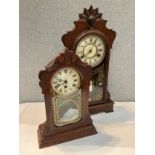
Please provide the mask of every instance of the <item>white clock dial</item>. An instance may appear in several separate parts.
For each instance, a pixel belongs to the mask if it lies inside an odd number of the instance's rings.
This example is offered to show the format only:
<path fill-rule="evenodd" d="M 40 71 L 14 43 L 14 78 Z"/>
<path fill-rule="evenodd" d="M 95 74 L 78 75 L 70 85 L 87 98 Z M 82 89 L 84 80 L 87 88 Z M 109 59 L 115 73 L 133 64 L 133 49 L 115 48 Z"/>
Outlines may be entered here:
<path fill-rule="evenodd" d="M 105 48 L 104 44 L 102 40 L 99 36 L 95 35 L 87 35 L 87 36 L 82 38 L 79 42 L 77 46 L 75 52 L 76 50 L 76 53 L 80 58 L 83 62 L 87 63 L 93 67 L 95 67 L 101 63 L 104 58 L 105 54 Z"/>
<path fill-rule="evenodd" d="M 78 72 L 74 69 L 70 67 L 67 67 L 63 68 L 57 71 L 54 75 L 51 81 L 51 84 L 54 91 L 59 95 L 69 95 L 75 92 L 79 89 L 80 83 L 80 77 Z"/>

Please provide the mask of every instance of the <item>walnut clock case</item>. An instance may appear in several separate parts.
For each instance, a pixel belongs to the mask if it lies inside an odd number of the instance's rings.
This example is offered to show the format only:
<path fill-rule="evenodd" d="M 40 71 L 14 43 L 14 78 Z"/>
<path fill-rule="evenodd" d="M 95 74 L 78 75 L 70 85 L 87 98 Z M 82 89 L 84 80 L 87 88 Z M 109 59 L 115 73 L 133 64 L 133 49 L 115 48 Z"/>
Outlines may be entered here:
<path fill-rule="evenodd" d="M 110 99 L 110 94 L 107 88 L 108 84 L 108 74 L 109 66 L 110 54 L 110 50 L 112 47 L 113 42 L 116 36 L 116 32 L 111 29 L 106 28 L 106 20 L 102 19 L 102 14 L 98 12 L 98 7 L 97 9 L 93 9 L 92 5 L 89 9 L 84 9 L 83 13 L 79 15 L 79 20 L 74 22 L 75 26 L 73 30 L 68 32 L 62 36 L 62 41 L 64 45 L 76 53 L 83 62 L 88 64 L 92 66 L 92 79 L 90 83 L 89 92 L 90 90 L 89 101 L 89 110 L 91 114 L 102 112 L 112 112 L 113 110 L 113 106 L 114 102 Z"/>
<path fill-rule="evenodd" d="M 47 147 L 56 144 L 75 139 L 80 138 L 91 135 L 97 133 L 95 128 L 92 123 L 89 112 L 88 107 L 89 89 L 89 85 L 91 77 L 91 66 L 88 65 L 82 62 L 76 54 L 67 49 L 47 65 L 45 70 L 40 71 L 39 76 L 40 82 L 39 84 L 42 89 L 42 93 L 44 94 L 46 113 L 46 120 L 43 124 L 39 125 L 38 132 L 39 148 Z"/>

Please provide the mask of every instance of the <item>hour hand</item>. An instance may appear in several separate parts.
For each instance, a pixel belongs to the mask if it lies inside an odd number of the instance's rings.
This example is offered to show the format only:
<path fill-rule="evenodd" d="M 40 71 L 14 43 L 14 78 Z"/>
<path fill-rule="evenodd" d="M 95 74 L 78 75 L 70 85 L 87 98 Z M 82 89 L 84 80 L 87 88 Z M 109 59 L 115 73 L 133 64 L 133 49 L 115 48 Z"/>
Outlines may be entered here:
<path fill-rule="evenodd" d="M 92 51 L 92 49 L 90 49 L 86 55 L 86 56 L 90 54 Z"/>

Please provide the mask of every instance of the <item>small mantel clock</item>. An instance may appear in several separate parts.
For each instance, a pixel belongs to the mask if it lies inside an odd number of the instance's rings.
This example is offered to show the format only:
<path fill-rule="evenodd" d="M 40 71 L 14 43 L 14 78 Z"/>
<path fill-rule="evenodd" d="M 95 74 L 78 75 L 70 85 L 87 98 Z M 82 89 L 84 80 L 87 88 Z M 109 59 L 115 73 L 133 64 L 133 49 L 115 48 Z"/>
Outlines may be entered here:
<path fill-rule="evenodd" d="M 45 100 L 46 116 L 46 120 L 43 124 L 39 125 L 38 132 L 39 147 L 41 148 L 60 143 L 78 138 L 84 137 L 90 135 L 97 133 L 95 128 L 92 123 L 89 112 L 88 107 L 89 89 L 89 85 L 91 77 L 91 66 L 88 65 L 82 62 L 76 54 L 68 49 L 67 49 L 47 65 L 45 70 L 40 71 L 39 76 L 40 82 L 39 84 L 42 89 L 42 94 L 43 92 Z"/>
<path fill-rule="evenodd" d="M 64 45 L 76 53 L 83 62 L 88 64 L 92 66 L 92 79 L 90 83 L 89 92 L 90 90 L 89 101 L 89 110 L 91 113 L 108 112 L 112 112 L 113 110 L 113 106 L 114 102 L 110 99 L 110 94 L 107 88 L 108 84 L 108 72 L 109 68 L 110 50 L 112 47 L 113 42 L 116 36 L 116 32 L 111 29 L 106 28 L 106 20 L 102 19 L 102 14 L 98 12 L 98 7 L 97 9 L 93 9 L 92 5 L 89 9 L 84 9 L 83 13 L 79 15 L 79 20 L 74 22 L 75 26 L 73 30 L 68 32 L 62 36 L 62 41 Z"/>

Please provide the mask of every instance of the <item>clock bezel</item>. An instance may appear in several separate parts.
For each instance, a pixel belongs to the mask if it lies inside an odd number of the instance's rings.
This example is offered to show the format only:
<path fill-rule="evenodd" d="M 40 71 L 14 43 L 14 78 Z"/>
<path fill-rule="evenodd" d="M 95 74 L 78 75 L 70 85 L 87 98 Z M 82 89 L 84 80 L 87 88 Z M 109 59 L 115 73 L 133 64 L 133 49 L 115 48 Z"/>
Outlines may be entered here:
<path fill-rule="evenodd" d="M 77 92 L 78 90 L 79 88 L 80 90 L 81 84 L 81 79 L 82 81 L 81 73 L 74 67 L 65 67 L 67 66 L 63 67 L 63 66 L 57 70 L 55 70 L 55 73 L 54 71 L 50 81 L 51 85 L 51 89 L 53 89 L 51 91 L 55 94 L 56 94 L 60 97 L 65 98 Z M 79 82 L 77 89 L 73 92 L 65 95 L 64 94 L 60 94 L 57 92 L 56 91 L 53 87 L 52 82 L 52 80 L 56 73 L 59 72 L 59 71 L 64 69 L 65 68 L 71 68 L 76 71 L 79 76 L 79 80 L 80 84 Z"/>
<path fill-rule="evenodd" d="M 105 35 L 99 31 L 95 29 L 91 30 L 87 30 L 77 35 L 74 41 L 72 50 L 75 51 L 76 54 L 76 49 L 79 43 L 83 38 L 88 36 L 91 35 L 97 36 L 101 39 L 103 44 L 104 44 L 104 53 L 105 51 L 104 56 L 101 62 L 97 65 L 91 68 L 95 68 L 99 67 L 103 62 L 105 58 L 106 60 L 107 53 L 109 50 L 109 48 Z"/>
<path fill-rule="evenodd" d="M 73 47 L 72 48 L 74 52 L 78 44 L 81 40 L 82 39 L 87 36 L 90 35 L 95 35 L 100 37 L 105 47 L 105 51 L 106 50 L 108 50 L 106 48 L 108 48 L 108 44 L 106 38 L 106 36 L 101 32 L 96 29 L 92 29 L 94 30 L 86 30 L 82 32 L 76 36 L 74 42 L 73 43 Z"/>

